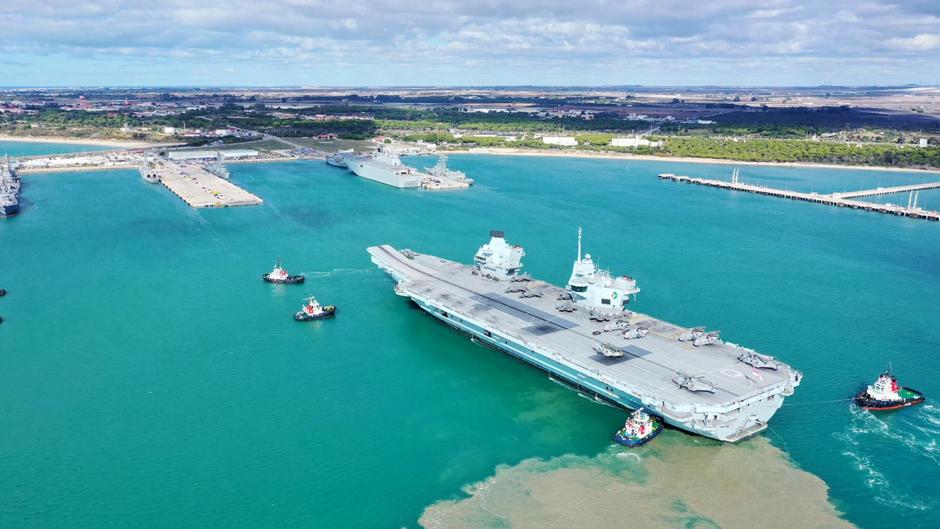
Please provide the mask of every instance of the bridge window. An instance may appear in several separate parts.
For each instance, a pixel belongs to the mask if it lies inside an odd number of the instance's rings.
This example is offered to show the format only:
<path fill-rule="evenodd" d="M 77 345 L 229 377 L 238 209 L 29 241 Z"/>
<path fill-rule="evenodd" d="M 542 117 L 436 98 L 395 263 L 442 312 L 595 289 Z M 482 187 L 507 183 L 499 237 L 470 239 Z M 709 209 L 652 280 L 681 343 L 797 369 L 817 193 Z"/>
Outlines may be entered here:
<path fill-rule="evenodd" d="M 587 291 L 588 286 L 578 286 L 572 285 L 570 288 L 571 291 L 576 292 L 582 293 Z"/>

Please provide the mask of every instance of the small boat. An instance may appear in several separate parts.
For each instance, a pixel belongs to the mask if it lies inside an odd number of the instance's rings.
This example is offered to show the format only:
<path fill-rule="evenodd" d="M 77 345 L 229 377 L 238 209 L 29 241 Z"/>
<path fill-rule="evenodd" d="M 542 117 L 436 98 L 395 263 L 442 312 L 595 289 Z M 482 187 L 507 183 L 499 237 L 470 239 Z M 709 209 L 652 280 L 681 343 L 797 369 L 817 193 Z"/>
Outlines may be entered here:
<path fill-rule="evenodd" d="M 305 300 L 306 302 L 300 311 L 296 312 L 293 318 L 297 321 L 308 321 L 327 318 L 334 316 L 337 310 L 336 306 L 330 305 L 320 305 L 316 298 L 311 296 Z"/>
<path fill-rule="evenodd" d="M 863 409 L 875 411 L 882 411 L 893 410 L 920 404 L 925 401 L 925 396 L 921 393 L 910 388 L 900 386 L 896 378 L 888 370 L 879 376 L 875 383 L 856 395 L 854 399 L 856 404 Z"/>
<path fill-rule="evenodd" d="M 640 408 L 632 413 L 625 423 L 623 428 L 613 435 L 613 439 L 620 444 L 630 447 L 635 447 L 640 446 L 648 442 L 657 436 L 663 430 L 663 421 L 660 417 L 647 413 L 644 408 Z"/>
<path fill-rule="evenodd" d="M 302 275 L 289 275 L 288 271 L 281 266 L 280 258 L 278 257 L 276 265 L 271 272 L 262 274 L 262 280 L 272 283 L 287 284 L 299 284 L 305 282 L 305 277 Z"/>

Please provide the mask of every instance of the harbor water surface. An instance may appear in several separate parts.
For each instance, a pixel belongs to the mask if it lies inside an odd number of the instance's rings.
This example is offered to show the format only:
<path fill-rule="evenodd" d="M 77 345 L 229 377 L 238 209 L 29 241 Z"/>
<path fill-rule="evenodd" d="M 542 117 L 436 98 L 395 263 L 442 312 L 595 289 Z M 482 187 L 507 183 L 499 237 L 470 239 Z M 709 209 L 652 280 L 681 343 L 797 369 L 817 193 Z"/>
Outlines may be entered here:
<path fill-rule="evenodd" d="M 97 145 L 75 144 L 43 143 L 12 141 L 8 141 L 0 140 L 0 156 L 4 155 L 15 156 L 30 156 L 74 153 L 117 149 L 116 147 L 112 147 Z"/>
<path fill-rule="evenodd" d="M 940 226 L 927 222 L 658 181 L 660 171 L 714 178 L 730 174 L 732 166 L 630 161 L 452 155 L 450 163 L 478 181 L 472 190 L 442 193 L 396 190 L 314 161 L 231 166 L 232 180 L 265 200 L 259 207 L 194 211 L 161 186 L 146 184 L 134 170 L 24 175 L 23 214 L 0 223 L 0 311 L 0 527 L 32 528 L 191 527 L 415 527 L 419 526 L 562 527 L 575 515 L 584 528 L 640 519 L 649 527 L 887 527 L 927 528 L 940 526 L 940 408 L 933 404 L 882 416 L 858 411 L 847 400 L 890 363 L 903 383 L 940 398 L 940 326 L 936 325 L 940 287 Z M 633 275 L 642 289 L 634 308 L 677 323 L 721 329 L 724 338 L 777 356 L 805 372 L 805 380 L 760 437 L 730 446 L 671 430 L 641 450 L 622 449 L 609 441 L 626 414 L 577 395 L 529 366 L 467 340 L 393 294 L 390 279 L 369 262 L 365 247 L 384 242 L 468 263 L 490 229 L 504 229 L 509 241 L 526 246 L 525 269 L 537 277 L 563 284 L 576 254 L 577 226 L 584 226 L 585 249 L 613 272 Z M 858 179 L 860 188 L 923 180 L 924 175 L 853 170 L 742 167 L 742 175 L 835 189 Z M 291 317 L 310 293 L 340 309 L 336 320 L 297 324 Z M 308 275 L 304 286 L 274 286 L 259 280 L 279 255 L 290 272 Z M 413 157 L 407 162 L 424 167 L 435 160 Z"/>

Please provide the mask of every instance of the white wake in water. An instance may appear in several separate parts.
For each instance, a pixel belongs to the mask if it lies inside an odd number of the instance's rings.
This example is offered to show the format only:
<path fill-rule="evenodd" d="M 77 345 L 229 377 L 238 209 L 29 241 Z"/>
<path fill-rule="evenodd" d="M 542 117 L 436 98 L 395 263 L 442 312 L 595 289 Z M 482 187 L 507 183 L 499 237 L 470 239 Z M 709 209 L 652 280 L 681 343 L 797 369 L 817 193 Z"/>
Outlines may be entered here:
<path fill-rule="evenodd" d="M 322 278 L 340 275 L 368 273 L 378 269 L 366 268 L 337 268 L 327 271 L 306 271 L 302 272 L 305 276 L 310 277 Z"/>
<path fill-rule="evenodd" d="M 875 492 L 874 500 L 881 504 L 919 510 L 933 509 L 938 503 L 935 498 L 919 499 L 896 490 L 882 470 L 877 467 L 871 456 L 862 452 L 867 449 L 877 451 L 879 446 L 896 446 L 905 448 L 914 454 L 927 459 L 934 464 L 940 465 L 940 454 L 935 437 L 940 434 L 940 430 L 931 427 L 915 424 L 922 421 L 940 427 L 940 409 L 922 407 L 918 417 L 891 417 L 897 419 L 890 424 L 872 413 L 852 405 L 849 409 L 852 420 L 846 431 L 833 434 L 837 440 L 849 445 L 840 453 L 852 460 L 858 471 L 863 475 L 866 486 Z"/>

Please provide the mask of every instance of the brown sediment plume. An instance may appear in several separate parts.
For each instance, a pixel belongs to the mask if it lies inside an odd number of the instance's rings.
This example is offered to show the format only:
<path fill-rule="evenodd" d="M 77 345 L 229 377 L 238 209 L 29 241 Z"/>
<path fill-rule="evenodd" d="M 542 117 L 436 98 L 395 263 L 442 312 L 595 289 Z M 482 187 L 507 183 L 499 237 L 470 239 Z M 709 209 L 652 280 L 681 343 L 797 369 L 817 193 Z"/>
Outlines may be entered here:
<path fill-rule="evenodd" d="M 428 507 L 420 518 L 420 524 L 428 529 L 457 528 L 571 528 L 584 529 L 620 527 L 659 528 L 792 529 L 847 529 L 855 526 L 840 517 L 828 500 L 828 487 L 821 479 L 792 465 L 787 456 L 763 438 L 757 438 L 740 445 L 718 445 L 708 442 L 690 441 L 679 434 L 666 434 L 655 445 L 636 450 L 612 448 L 595 457 L 567 455 L 546 460 L 530 459 L 513 466 L 499 466 L 494 476 L 466 488 L 467 498 L 439 502 Z"/>

